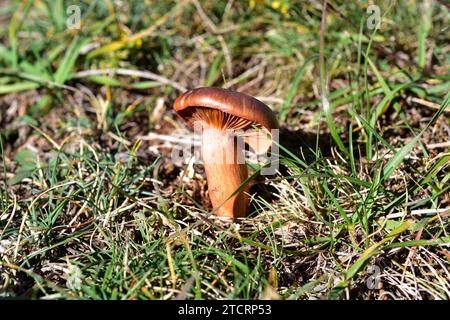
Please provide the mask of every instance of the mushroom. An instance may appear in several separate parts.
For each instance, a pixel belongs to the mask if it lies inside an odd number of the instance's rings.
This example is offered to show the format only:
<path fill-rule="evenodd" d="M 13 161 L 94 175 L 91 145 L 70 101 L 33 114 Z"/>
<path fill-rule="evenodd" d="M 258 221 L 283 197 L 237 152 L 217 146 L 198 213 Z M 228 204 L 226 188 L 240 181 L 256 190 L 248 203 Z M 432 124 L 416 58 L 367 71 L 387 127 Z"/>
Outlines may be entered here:
<path fill-rule="evenodd" d="M 248 183 L 243 187 L 243 184 L 248 177 L 248 172 L 244 157 L 244 142 L 248 145 L 258 154 L 266 152 L 271 145 L 271 129 L 278 129 L 278 122 L 272 110 L 262 102 L 246 94 L 214 87 L 205 87 L 187 91 L 176 99 L 173 107 L 177 114 L 190 125 L 202 133 L 202 140 L 201 153 L 208 184 L 209 194 L 215 215 L 233 218 L 246 216 L 249 199 L 247 193 L 249 188 Z"/>

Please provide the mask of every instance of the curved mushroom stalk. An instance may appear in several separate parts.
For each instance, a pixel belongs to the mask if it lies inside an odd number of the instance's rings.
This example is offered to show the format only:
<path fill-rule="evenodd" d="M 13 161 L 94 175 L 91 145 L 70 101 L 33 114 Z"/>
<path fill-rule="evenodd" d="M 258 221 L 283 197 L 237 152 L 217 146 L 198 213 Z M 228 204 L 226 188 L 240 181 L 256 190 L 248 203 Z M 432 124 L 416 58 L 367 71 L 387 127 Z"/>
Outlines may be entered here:
<path fill-rule="evenodd" d="M 249 186 L 242 186 L 243 182 L 248 178 L 248 171 L 244 159 L 243 148 L 240 148 L 238 139 L 230 131 L 212 128 L 204 128 L 202 136 L 202 156 L 207 178 L 210 198 L 216 215 L 220 216 L 233 218 L 246 216 L 249 199 L 247 194 Z"/>

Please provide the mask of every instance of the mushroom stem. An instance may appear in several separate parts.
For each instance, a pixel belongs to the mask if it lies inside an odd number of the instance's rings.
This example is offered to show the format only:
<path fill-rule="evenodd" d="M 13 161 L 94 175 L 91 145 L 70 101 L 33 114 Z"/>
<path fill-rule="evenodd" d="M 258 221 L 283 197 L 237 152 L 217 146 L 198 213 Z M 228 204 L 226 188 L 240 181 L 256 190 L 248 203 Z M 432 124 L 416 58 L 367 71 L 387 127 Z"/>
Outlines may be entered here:
<path fill-rule="evenodd" d="M 248 190 L 248 185 L 237 191 L 248 177 L 248 171 L 244 159 L 243 148 L 240 148 L 237 137 L 225 130 L 213 128 L 204 128 L 202 136 L 202 156 L 207 178 L 209 193 L 213 208 L 218 210 L 214 213 L 219 216 L 234 218 L 246 216 L 249 199 L 246 193 Z"/>

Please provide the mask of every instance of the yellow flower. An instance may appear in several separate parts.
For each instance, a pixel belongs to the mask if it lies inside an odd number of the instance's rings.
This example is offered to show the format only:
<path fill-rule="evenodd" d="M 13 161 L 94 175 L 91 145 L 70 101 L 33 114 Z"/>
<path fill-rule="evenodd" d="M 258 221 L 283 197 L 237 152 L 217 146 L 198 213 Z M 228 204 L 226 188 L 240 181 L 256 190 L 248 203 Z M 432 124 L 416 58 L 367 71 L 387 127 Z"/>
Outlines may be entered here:
<path fill-rule="evenodd" d="M 277 1 L 272 1 L 271 6 L 274 9 L 280 12 L 284 15 L 288 14 L 289 6 L 286 1 L 279 1 L 275 0 Z"/>
<path fill-rule="evenodd" d="M 281 4 L 279 1 L 273 1 L 271 5 L 272 8 L 276 10 L 280 8 Z"/>
<path fill-rule="evenodd" d="M 139 48 L 141 47 L 143 42 L 141 38 L 139 38 L 135 41 L 135 45 L 138 49 Z"/>
<path fill-rule="evenodd" d="M 253 9 L 255 8 L 257 4 L 264 4 L 265 2 L 265 0 L 249 0 L 249 6 L 252 10 Z"/>

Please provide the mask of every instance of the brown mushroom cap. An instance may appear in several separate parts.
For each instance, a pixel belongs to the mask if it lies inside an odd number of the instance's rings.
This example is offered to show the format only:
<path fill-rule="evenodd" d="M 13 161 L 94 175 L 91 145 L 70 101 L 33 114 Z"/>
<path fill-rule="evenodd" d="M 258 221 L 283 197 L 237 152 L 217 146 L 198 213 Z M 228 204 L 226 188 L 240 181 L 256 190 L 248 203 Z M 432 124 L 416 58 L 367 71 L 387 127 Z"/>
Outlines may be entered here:
<path fill-rule="evenodd" d="M 278 128 L 278 122 L 272 110 L 265 104 L 255 98 L 239 92 L 213 87 L 204 87 L 187 91 L 176 99 L 173 107 L 176 112 L 180 116 L 192 126 L 193 126 L 191 119 L 197 108 L 209 108 L 219 110 L 227 114 L 244 119 L 259 125 L 269 130 Z"/>

